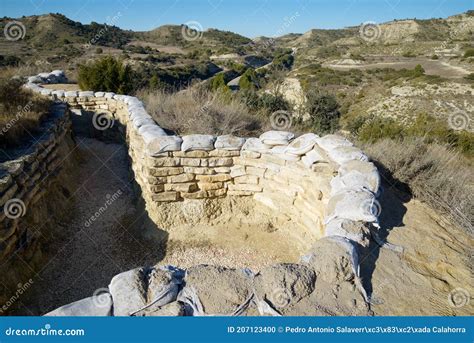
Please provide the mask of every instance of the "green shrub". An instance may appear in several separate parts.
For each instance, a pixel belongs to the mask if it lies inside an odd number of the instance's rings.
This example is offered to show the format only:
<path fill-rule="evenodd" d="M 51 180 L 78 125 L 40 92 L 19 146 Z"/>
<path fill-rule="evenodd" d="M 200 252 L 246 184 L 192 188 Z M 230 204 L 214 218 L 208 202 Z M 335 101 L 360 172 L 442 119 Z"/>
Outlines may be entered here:
<path fill-rule="evenodd" d="M 98 54 L 102 54 L 103 53 L 103 49 L 101 48 L 96 48 L 95 53 Z"/>
<path fill-rule="evenodd" d="M 421 76 L 425 74 L 425 71 L 421 64 L 417 64 L 414 69 L 413 72 L 413 76 L 416 77 L 417 77 Z"/>
<path fill-rule="evenodd" d="M 212 79 L 210 86 L 211 90 L 214 91 L 220 89 L 225 90 L 229 90 L 229 87 L 227 86 L 224 73 L 220 73 L 213 78 Z"/>
<path fill-rule="evenodd" d="M 132 71 L 130 66 L 124 65 L 118 60 L 117 60 L 112 57 L 108 56 L 89 64 L 79 66 L 78 78 L 78 82 L 81 89 L 86 90 L 113 92 L 121 94 L 127 94 L 133 90 Z"/>
<path fill-rule="evenodd" d="M 474 57 L 474 49 L 471 48 L 471 49 L 466 50 L 464 54 L 465 59 L 466 58 L 470 57 Z"/>
<path fill-rule="evenodd" d="M 335 97 L 331 95 L 325 94 L 315 91 L 314 91 L 307 94 L 306 99 L 305 110 L 310 116 L 310 124 L 312 129 L 319 133 L 333 133 L 339 126 L 340 112 L 339 110 L 340 106 Z"/>
<path fill-rule="evenodd" d="M 270 113 L 272 113 L 279 110 L 284 110 L 286 111 L 290 109 L 290 104 L 284 99 L 282 95 L 277 95 L 266 93 L 264 93 L 259 99 L 259 103 L 258 107 L 261 109 L 265 110 Z"/>
<path fill-rule="evenodd" d="M 239 88 L 243 90 L 251 89 L 255 89 L 259 87 L 258 83 L 258 79 L 254 69 L 250 68 L 249 68 L 242 74 L 240 79 L 239 82 Z"/>
<path fill-rule="evenodd" d="M 434 53 L 431 57 L 432 60 L 438 60 L 439 58 L 439 56 L 435 54 Z"/>

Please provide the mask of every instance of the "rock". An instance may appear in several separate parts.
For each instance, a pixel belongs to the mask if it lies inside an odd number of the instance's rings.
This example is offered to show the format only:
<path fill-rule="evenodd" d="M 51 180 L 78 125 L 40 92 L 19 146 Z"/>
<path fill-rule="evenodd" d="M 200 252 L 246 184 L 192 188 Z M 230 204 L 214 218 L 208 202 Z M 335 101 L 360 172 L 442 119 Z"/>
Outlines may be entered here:
<path fill-rule="evenodd" d="M 271 146 L 263 143 L 259 138 L 248 138 L 242 147 L 242 150 L 246 150 L 260 153 L 263 152 L 268 152 L 271 148 Z"/>
<path fill-rule="evenodd" d="M 199 265 L 187 269 L 185 279 L 185 287 L 178 297 L 178 300 L 184 302 L 186 306 L 186 311 L 193 315 L 201 315 L 205 314 L 212 315 L 230 315 L 235 313 L 241 306 L 246 307 L 252 295 L 252 275 L 243 270 L 234 269 L 230 269 L 222 267 L 206 265 Z"/>
<path fill-rule="evenodd" d="M 33 76 L 28 77 L 28 82 L 31 83 L 41 83 L 43 82 L 42 78 L 37 75 Z"/>
<path fill-rule="evenodd" d="M 275 309 L 279 309 L 296 303 L 313 292 L 315 284 L 316 276 L 314 271 L 306 266 L 300 264 L 280 263 L 265 268 L 256 276 L 254 281 L 255 289 L 258 299 L 265 301 Z"/>
<path fill-rule="evenodd" d="M 357 221 L 376 222 L 380 209 L 378 203 L 375 198 L 374 194 L 368 191 L 343 191 L 331 197 L 326 207 L 326 218 L 325 222 L 329 222 L 332 218 L 342 218 Z"/>
<path fill-rule="evenodd" d="M 245 138 L 238 137 L 231 135 L 224 135 L 222 136 L 218 136 L 216 140 L 214 145 L 216 149 L 231 150 L 240 150 L 246 140 Z"/>
<path fill-rule="evenodd" d="M 260 135 L 259 139 L 265 144 L 273 146 L 276 145 L 287 145 L 290 140 L 294 138 L 294 134 L 290 132 L 284 131 L 268 131 Z"/>
<path fill-rule="evenodd" d="M 332 134 L 319 138 L 315 140 L 318 146 L 322 148 L 325 152 L 328 152 L 336 148 L 343 146 L 353 146 L 353 144 L 345 138 L 341 136 Z"/>
<path fill-rule="evenodd" d="M 112 316 L 112 296 L 108 293 L 101 293 L 100 295 L 94 296 L 77 301 L 67 305 L 63 306 L 48 313 L 44 316 Z"/>
<path fill-rule="evenodd" d="M 287 153 L 286 152 L 286 146 L 280 146 L 282 145 L 278 146 L 275 146 L 270 149 L 270 153 L 275 156 L 284 160 L 289 161 L 296 161 L 300 160 L 300 156 L 298 155 Z"/>
<path fill-rule="evenodd" d="M 347 239 L 340 237 L 330 236 L 317 240 L 306 256 L 302 257 L 302 261 L 314 270 L 318 279 L 325 280 L 328 284 L 336 285 L 342 282 L 353 280 L 357 274 L 358 266 L 358 256 L 354 246 Z"/>
<path fill-rule="evenodd" d="M 181 151 L 187 151 L 200 150 L 209 151 L 214 149 L 214 145 L 215 137 L 211 135 L 192 134 L 194 135 L 183 136 L 182 139 L 183 141 L 181 147 Z"/>
<path fill-rule="evenodd" d="M 94 95 L 96 97 L 104 97 L 105 93 L 106 92 L 95 92 Z"/>
<path fill-rule="evenodd" d="M 355 147 L 351 146 L 341 146 L 328 151 L 328 156 L 334 161 L 339 164 L 342 164 L 353 160 L 368 161 L 368 157 L 359 149 Z"/>
<path fill-rule="evenodd" d="M 308 133 L 300 136 L 295 139 L 286 147 L 286 151 L 287 153 L 300 156 L 305 154 L 311 150 L 314 146 L 316 143 L 316 139 L 320 137 L 319 136 L 313 133 Z"/>
<path fill-rule="evenodd" d="M 146 284 L 144 278 L 144 270 L 141 268 L 137 268 L 117 275 L 111 279 L 109 290 L 113 300 L 114 305 L 113 308 L 113 312 L 114 316 L 129 316 L 135 312 L 146 306 L 147 302 L 146 291 Z"/>

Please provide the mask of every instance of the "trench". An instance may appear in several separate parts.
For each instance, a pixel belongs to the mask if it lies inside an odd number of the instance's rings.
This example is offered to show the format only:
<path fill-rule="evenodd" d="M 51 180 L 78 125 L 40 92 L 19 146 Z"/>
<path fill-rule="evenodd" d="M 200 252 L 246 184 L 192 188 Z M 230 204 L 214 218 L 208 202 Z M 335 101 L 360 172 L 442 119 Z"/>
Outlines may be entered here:
<path fill-rule="evenodd" d="M 112 277 L 124 271 L 147 265 L 169 264 L 185 268 L 199 264 L 206 264 L 240 268 L 248 267 L 255 271 L 276 262 L 296 262 L 308 246 L 294 238 L 298 233 L 291 222 L 278 221 L 272 213 L 264 213 L 256 205 L 251 197 L 232 197 L 171 203 L 165 203 L 158 208 L 159 215 L 165 219 L 157 226 L 149 217 L 132 171 L 126 145 L 115 137 L 120 136 L 120 132 L 106 135 L 89 134 L 80 122 L 73 118 L 75 146 L 70 154 L 71 166 L 67 171 L 67 177 L 60 179 L 68 198 L 65 212 L 48 233 L 38 238 L 41 252 L 41 264 L 22 266 L 30 270 L 33 282 L 8 311 L 13 315 L 42 315 L 65 304 L 96 294 L 107 287 Z M 16 264 L 21 266 L 22 260 L 18 258 Z"/>

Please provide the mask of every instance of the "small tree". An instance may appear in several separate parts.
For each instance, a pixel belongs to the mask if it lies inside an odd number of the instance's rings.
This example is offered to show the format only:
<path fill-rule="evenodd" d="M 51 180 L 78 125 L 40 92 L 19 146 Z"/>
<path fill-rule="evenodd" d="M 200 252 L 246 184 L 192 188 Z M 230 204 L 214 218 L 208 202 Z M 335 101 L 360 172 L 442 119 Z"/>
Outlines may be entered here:
<path fill-rule="evenodd" d="M 321 133 L 333 133 L 339 126 L 340 113 L 339 108 L 340 106 L 335 97 L 331 95 L 324 94 L 314 91 L 307 94 L 306 106 L 306 112 L 310 114 L 311 125 L 316 132 Z"/>
<path fill-rule="evenodd" d="M 79 66 L 78 81 L 80 88 L 84 90 L 88 90 L 112 92 L 123 94 L 127 94 L 132 91 L 133 87 L 132 78 L 132 68 L 128 65 L 124 65 L 119 61 L 110 56 L 106 56 L 92 63 Z"/>
<path fill-rule="evenodd" d="M 224 74 L 222 73 L 220 73 L 212 79 L 210 87 L 211 87 L 211 90 L 216 90 L 220 89 L 224 90 L 228 90 L 228 87 L 226 83 Z"/>
<path fill-rule="evenodd" d="M 249 67 L 242 75 L 239 81 L 239 86 L 241 90 L 253 90 L 257 88 L 258 88 L 258 81 L 257 76 L 254 69 L 250 68 Z"/>
<path fill-rule="evenodd" d="M 414 69 L 414 76 L 417 77 L 421 76 L 425 74 L 425 71 L 421 64 L 417 64 Z"/>

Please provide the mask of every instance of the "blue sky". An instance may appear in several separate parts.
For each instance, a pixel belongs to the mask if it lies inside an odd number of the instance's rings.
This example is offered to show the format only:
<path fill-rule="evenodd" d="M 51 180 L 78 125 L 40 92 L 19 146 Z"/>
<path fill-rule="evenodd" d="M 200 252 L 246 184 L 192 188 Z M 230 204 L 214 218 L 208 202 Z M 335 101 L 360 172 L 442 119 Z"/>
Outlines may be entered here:
<path fill-rule="evenodd" d="M 50 13 L 61 13 L 74 20 L 86 23 L 93 21 L 101 23 L 112 23 L 122 28 L 140 31 L 149 30 L 164 24 L 180 24 L 190 22 L 198 22 L 202 28 L 217 28 L 236 32 L 252 38 L 261 35 L 276 36 L 292 32 L 303 33 L 312 28 L 338 28 L 359 24 L 366 21 L 374 21 L 379 23 L 395 19 L 444 17 L 474 9 L 474 0 L 306 0 L 154 0 L 0 0 L 0 16 L 19 17 L 26 15 Z"/>

